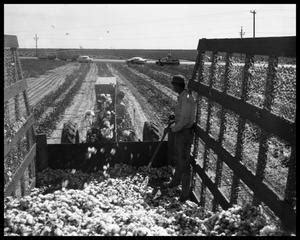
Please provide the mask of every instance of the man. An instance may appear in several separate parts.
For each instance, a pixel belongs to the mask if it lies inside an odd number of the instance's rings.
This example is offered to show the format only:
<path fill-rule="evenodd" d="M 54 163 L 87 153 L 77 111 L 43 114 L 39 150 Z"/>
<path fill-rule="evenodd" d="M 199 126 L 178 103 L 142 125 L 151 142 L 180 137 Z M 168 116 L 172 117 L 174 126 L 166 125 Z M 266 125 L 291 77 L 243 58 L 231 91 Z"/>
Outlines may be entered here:
<path fill-rule="evenodd" d="M 165 187 L 171 188 L 177 186 L 182 182 L 182 191 L 179 200 L 183 202 L 189 198 L 191 183 L 191 169 L 189 159 L 190 154 L 190 150 L 193 139 L 193 126 L 195 122 L 196 116 L 196 102 L 192 94 L 188 92 L 185 88 L 185 77 L 181 75 L 175 75 L 172 79 L 172 85 L 175 92 L 179 94 L 178 99 L 177 105 L 175 107 L 175 124 L 169 128 L 165 129 L 165 131 L 174 133 L 174 139 L 175 172 L 173 177 L 170 183 L 164 184 L 164 188 Z"/>

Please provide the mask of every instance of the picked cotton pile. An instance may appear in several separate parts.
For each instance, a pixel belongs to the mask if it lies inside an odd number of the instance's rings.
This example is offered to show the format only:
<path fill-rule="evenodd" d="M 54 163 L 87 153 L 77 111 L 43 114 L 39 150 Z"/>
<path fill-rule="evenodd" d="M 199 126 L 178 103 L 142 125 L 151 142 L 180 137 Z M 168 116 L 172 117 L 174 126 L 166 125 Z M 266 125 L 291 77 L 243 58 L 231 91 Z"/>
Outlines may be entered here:
<path fill-rule="evenodd" d="M 261 230 L 267 224 L 266 220 L 255 207 L 248 206 L 244 208 L 237 206 L 221 213 L 213 213 L 204 210 L 195 204 L 187 203 L 182 204 L 178 202 L 178 194 L 175 189 L 169 189 L 155 199 L 156 191 L 154 187 L 149 186 L 151 181 L 169 177 L 172 170 L 166 167 L 158 169 L 151 169 L 150 174 L 146 172 L 146 167 L 135 169 L 127 165 L 116 165 L 103 172 L 88 174 L 78 171 L 46 170 L 39 175 L 39 180 L 46 186 L 33 189 L 30 195 L 18 200 L 11 197 L 5 198 L 4 217 L 4 235 L 37 236 L 144 236 L 163 236 L 196 235 L 200 236 L 215 235 L 259 235 Z M 282 234 L 275 228 L 265 228 L 263 234 L 268 235 Z M 69 183 L 61 186 L 67 179 Z"/>

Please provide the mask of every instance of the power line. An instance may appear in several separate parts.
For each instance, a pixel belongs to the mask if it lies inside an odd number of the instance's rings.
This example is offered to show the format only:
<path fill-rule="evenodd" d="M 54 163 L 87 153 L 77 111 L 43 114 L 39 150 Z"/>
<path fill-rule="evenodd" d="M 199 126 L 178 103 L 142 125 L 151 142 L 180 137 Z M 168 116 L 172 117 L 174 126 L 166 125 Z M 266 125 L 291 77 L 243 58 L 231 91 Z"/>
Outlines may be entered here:
<path fill-rule="evenodd" d="M 253 15 L 253 38 L 255 38 L 255 18 L 256 10 L 252 10 L 254 11 L 250 10 L 250 13 L 254 14 Z"/>
<path fill-rule="evenodd" d="M 241 39 L 242 39 L 245 34 L 245 32 L 243 32 L 243 27 L 241 25 L 241 31 L 239 32 Z"/>
<path fill-rule="evenodd" d="M 39 38 L 38 39 L 37 35 L 36 33 L 34 39 L 36 43 L 36 58 L 37 56 L 37 42 Z"/>

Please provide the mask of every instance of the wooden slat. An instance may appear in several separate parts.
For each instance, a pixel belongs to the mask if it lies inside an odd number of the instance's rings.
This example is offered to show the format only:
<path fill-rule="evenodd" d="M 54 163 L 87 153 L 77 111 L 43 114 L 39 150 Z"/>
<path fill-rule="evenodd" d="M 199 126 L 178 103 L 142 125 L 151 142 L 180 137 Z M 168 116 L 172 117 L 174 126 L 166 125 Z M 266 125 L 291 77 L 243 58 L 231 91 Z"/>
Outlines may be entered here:
<path fill-rule="evenodd" d="M 264 93 L 265 97 L 263 105 L 263 109 L 268 112 L 269 111 L 271 111 L 271 107 L 273 104 L 275 96 L 274 86 L 275 82 L 276 74 L 276 70 L 278 66 L 278 58 L 273 56 L 269 57 L 268 71 L 267 75 L 265 91 Z M 261 180 L 259 181 L 263 181 L 265 173 L 265 169 L 267 161 L 268 143 L 267 144 L 268 139 L 271 135 L 268 133 L 263 129 L 262 128 L 261 132 L 259 148 L 258 159 L 256 166 L 256 176 Z M 260 203 L 256 196 L 255 192 L 254 194 L 253 203 L 254 205 L 258 205 Z"/>
<path fill-rule="evenodd" d="M 254 62 L 253 55 L 250 55 L 246 54 L 245 65 L 243 69 L 242 89 L 241 100 L 244 104 L 247 100 L 248 90 L 248 81 L 250 80 L 251 74 L 249 71 L 253 66 Z M 244 118 L 240 117 L 239 118 L 238 124 L 237 141 L 236 151 L 235 155 L 237 160 L 240 161 L 242 160 L 243 142 L 243 134 L 245 127 L 246 121 Z M 240 184 L 239 178 L 234 174 L 232 178 L 231 192 L 230 197 L 230 203 L 232 204 L 236 204 L 237 202 Z"/>
<path fill-rule="evenodd" d="M 242 102 L 241 100 L 229 95 L 227 95 L 214 89 L 210 90 L 208 86 L 194 81 L 191 81 L 189 85 L 191 90 L 195 91 L 204 96 L 216 102 L 224 107 L 229 110 L 233 111 L 242 117 L 251 121 L 267 131 L 278 136 L 278 137 L 291 143 L 291 144 L 295 144 L 296 140 L 296 132 L 295 123 L 289 121 L 279 117 L 265 110 L 252 105 L 247 103 Z"/>
<path fill-rule="evenodd" d="M 231 156 L 219 143 L 212 138 L 204 131 L 198 126 L 197 126 L 196 130 L 197 134 L 214 152 L 218 154 L 218 156 L 222 156 L 223 161 L 230 167 L 239 178 L 243 180 L 248 187 L 254 192 L 256 193 L 258 198 L 263 202 L 284 222 L 290 226 L 290 228 L 295 228 L 296 221 L 296 217 L 295 213 L 289 204 L 282 200 L 270 189 L 247 169 L 245 166 L 238 162 L 236 158 Z"/>
<path fill-rule="evenodd" d="M 29 150 L 33 144 L 34 143 L 35 131 L 34 127 L 32 126 L 30 130 L 26 132 L 27 144 L 27 149 Z M 31 112 L 32 113 L 28 99 L 27 94 L 26 88 L 23 92 L 23 96 L 25 105 L 26 111 L 27 116 L 30 116 Z M 15 51 L 15 56 L 16 56 L 15 60 L 15 64 L 16 68 L 15 69 L 19 68 L 20 78 L 23 79 L 24 79 L 23 74 L 21 63 L 19 58 L 18 51 Z"/>
<path fill-rule="evenodd" d="M 204 54 L 198 53 L 197 57 L 197 61 L 194 68 L 193 73 L 192 79 L 194 79 L 197 77 L 196 81 L 200 82 L 204 79 L 202 77 L 203 75 L 204 60 L 203 55 Z M 195 123 L 199 122 L 199 121 L 201 114 L 201 97 L 198 93 L 197 95 L 197 101 L 196 114 L 196 118 Z M 198 156 L 199 141 L 199 138 L 195 137 L 194 138 L 194 144 L 193 155 L 196 160 Z M 192 192 L 195 187 L 195 171 L 193 167 L 192 170 L 192 180 L 193 178 L 192 184 L 192 188 L 191 186 Z"/>
<path fill-rule="evenodd" d="M 26 168 L 27 168 L 34 158 L 36 154 L 36 144 L 34 144 L 30 151 L 26 156 L 24 160 L 16 171 L 12 178 L 12 181 L 8 183 L 5 187 L 4 191 L 4 195 L 5 197 L 8 196 L 14 191 L 16 184 L 22 177 Z"/>
<path fill-rule="evenodd" d="M 24 170 L 24 171 L 21 178 L 22 195 L 23 196 L 28 194 L 30 184 L 29 186 L 29 178 L 28 165 Z M 29 165 L 31 165 L 30 162 Z M 34 161 L 34 158 L 33 159 Z"/>
<path fill-rule="evenodd" d="M 209 90 L 213 89 L 212 88 L 213 82 L 215 76 L 214 76 L 216 68 L 217 57 L 217 53 L 213 51 L 212 56 L 212 63 L 210 68 L 209 83 Z M 208 108 L 206 126 L 206 132 L 209 133 L 211 124 L 210 125 L 211 113 L 212 103 L 209 98 L 208 101 Z M 205 202 L 206 188 L 205 184 L 202 184 L 201 187 L 200 204 L 203 208 L 205 206 Z M 205 172 L 208 165 L 208 148 L 205 144 L 204 159 L 203 164 L 203 168 L 204 172 Z"/>
<path fill-rule="evenodd" d="M 202 66 L 203 64 L 203 57 L 201 53 L 198 53 L 197 56 L 194 68 L 193 69 L 192 75 L 191 79 L 195 80 L 194 79 L 196 78 L 200 63 Z"/>
<path fill-rule="evenodd" d="M 13 146 L 15 146 L 18 141 L 27 131 L 34 123 L 34 117 L 32 113 L 29 118 L 28 118 L 26 122 L 19 130 L 10 142 L 5 138 L 4 139 L 4 157 L 8 154 L 12 147 Z"/>
<path fill-rule="evenodd" d="M 46 134 L 37 134 L 36 137 L 37 149 L 36 166 L 37 171 L 40 172 L 47 168 L 48 166 L 48 160 L 47 143 L 47 138 Z"/>
<path fill-rule="evenodd" d="M 36 177 L 32 178 L 32 181 L 29 187 L 30 191 L 34 188 L 36 187 Z"/>
<path fill-rule="evenodd" d="M 199 166 L 199 165 L 195 163 L 195 160 L 191 160 L 192 166 L 199 175 L 200 176 L 203 183 L 202 185 L 206 185 L 210 191 L 213 195 L 216 200 L 221 206 L 224 209 L 228 209 L 230 206 L 230 204 L 224 196 L 211 180 L 207 175 L 204 170 L 204 169 Z"/>
<path fill-rule="evenodd" d="M 8 101 L 10 99 L 14 97 L 18 94 L 26 90 L 27 86 L 27 82 L 26 79 L 24 79 L 19 81 L 18 81 L 10 86 L 4 89 L 4 101 Z"/>
<path fill-rule="evenodd" d="M 5 34 L 4 37 L 4 48 L 17 48 L 19 47 L 17 37 L 16 35 L 9 35 Z"/>
<path fill-rule="evenodd" d="M 24 195 L 29 195 L 32 189 L 35 187 L 36 183 L 36 179 L 35 176 L 32 180 L 31 178 L 31 182 L 28 186 L 24 191 Z"/>
<path fill-rule="evenodd" d="M 294 202 L 296 199 L 296 150 L 294 145 L 291 150 L 291 156 L 288 163 L 288 173 L 286 186 L 285 193 L 285 200 L 291 204 L 294 204 Z"/>
<path fill-rule="evenodd" d="M 229 53 L 226 53 L 226 61 L 224 77 L 224 82 L 222 92 L 225 93 L 226 93 L 228 89 L 229 75 L 229 70 L 232 63 L 231 62 L 231 56 L 233 56 Z M 216 165 L 215 182 L 215 186 L 218 188 L 220 186 L 223 168 L 223 162 L 221 158 L 221 157 L 218 156 Z M 219 137 L 218 135 L 218 140 L 219 144 L 222 144 L 224 138 L 225 126 L 225 110 L 223 106 L 221 104 L 221 113 L 220 120 L 221 118 Z M 213 207 L 212 211 L 216 211 L 217 207 L 217 200 L 216 202 L 214 198 L 213 203 Z"/>
<path fill-rule="evenodd" d="M 200 39 L 198 45 L 198 51 L 217 51 L 221 52 L 242 53 L 246 53 L 256 55 L 273 55 L 287 57 L 296 57 L 296 37 L 291 36 L 289 37 L 278 37 L 256 38 L 247 38 L 239 39 L 241 38 L 231 39 Z"/>

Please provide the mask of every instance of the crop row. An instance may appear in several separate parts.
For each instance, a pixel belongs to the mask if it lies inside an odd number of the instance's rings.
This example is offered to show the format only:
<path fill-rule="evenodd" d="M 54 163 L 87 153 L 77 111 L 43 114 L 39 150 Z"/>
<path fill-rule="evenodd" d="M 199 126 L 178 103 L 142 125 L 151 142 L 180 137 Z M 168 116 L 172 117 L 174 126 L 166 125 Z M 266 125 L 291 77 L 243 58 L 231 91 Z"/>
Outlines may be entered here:
<path fill-rule="evenodd" d="M 39 102 L 34 106 L 33 110 L 35 118 L 36 119 L 40 119 L 40 118 L 44 112 L 47 107 L 52 106 L 54 102 L 55 101 L 62 95 L 65 93 L 68 88 L 76 83 L 76 81 L 74 81 L 75 74 L 78 74 L 78 72 L 71 74 L 66 76 L 66 78 L 63 84 L 59 86 L 59 88 L 52 92 L 51 92 L 47 95 Z"/>
<path fill-rule="evenodd" d="M 110 71 L 106 63 L 96 63 L 98 70 L 98 76 L 103 77 L 112 77 L 113 75 Z"/>
<path fill-rule="evenodd" d="M 43 74 L 52 69 L 65 65 L 68 62 L 62 61 L 45 60 L 27 59 L 21 59 L 20 62 L 21 60 L 22 69 L 24 78 L 35 77 L 37 77 Z"/>
<path fill-rule="evenodd" d="M 37 127 L 35 131 L 49 134 L 56 128 L 56 124 L 60 117 L 60 116 L 65 110 L 71 102 L 74 97 L 80 88 L 91 65 L 87 64 L 82 64 L 79 69 L 71 74 L 70 78 L 74 80 L 71 81 L 76 81 L 76 85 L 75 83 L 72 88 L 64 95 L 64 98 L 61 98 L 59 102 L 56 102 L 56 106 L 54 106 L 54 110 L 48 115 L 44 118 L 39 121 Z M 52 97 L 52 102 L 53 102 L 58 99 Z"/>
<path fill-rule="evenodd" d="M 115 68 L 130 81 L 147 100 L 148 102 L 154 109 L 162 123 L 167 124 L 168 115 L 175 111 L 173 109 L 174 105 L 174 101 L 164 94 L 154 88 L 152 84 L 144 80 L 142 77 L 138 76 L 128 69 L 128 67 L 124 64 L 113 64 L 114 69 Z"/>

